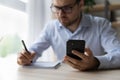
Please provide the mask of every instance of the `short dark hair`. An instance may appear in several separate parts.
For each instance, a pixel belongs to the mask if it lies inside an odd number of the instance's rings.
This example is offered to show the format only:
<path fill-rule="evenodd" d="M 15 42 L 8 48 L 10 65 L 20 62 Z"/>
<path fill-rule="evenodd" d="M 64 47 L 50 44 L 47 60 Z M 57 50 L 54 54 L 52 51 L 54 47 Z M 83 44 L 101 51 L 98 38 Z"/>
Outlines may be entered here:
<path fill-rule="evenodd" d="M 76 0 L 76 2 L 80 2 L 80 0 Z"/>
<path fill-rule="evenodd" d="M 76 0 L 76 3 L 78 3 L 82 0 Z"/>

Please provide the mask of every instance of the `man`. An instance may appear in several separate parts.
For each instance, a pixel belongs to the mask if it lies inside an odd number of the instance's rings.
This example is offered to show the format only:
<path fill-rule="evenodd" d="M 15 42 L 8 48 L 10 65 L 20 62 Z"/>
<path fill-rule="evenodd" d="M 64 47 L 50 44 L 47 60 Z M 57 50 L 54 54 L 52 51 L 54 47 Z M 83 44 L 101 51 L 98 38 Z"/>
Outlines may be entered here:
<path fill-rule="evenodd" d="M 98 17 L 94 17 L 90 15 L 88 15 L 82 14 L 82 9 L 81 9 L 84 3 L 84 0 L 52 0 L 51 11 L 54 13 L 58 20 L 56 20 L 49 22 L 41 33 L 39 37 L 29 49 L 29 52 L 32 54 L 28 54 L 26 51 L 20 52 L 20 53 L 17 59 L 18 64 L 23 65 L 29 65 L 31 62 L 32 61 L 34 62 L 40 55 L 41 57 L 41 53 L 50 46 L 52 46 L 53 49 L 59 60 L 62 60 L 64 57 L 64 62 L 68 64 L 74 68 L 79 70 L 82 71 L 93 70 L 98 69 L 102 69 L 119 68 L 120 66 L 120 41 L 116 38 L 116 34 L 114 30 L 113 28 L 112 30 L 111 24 L 106 19 Z M 80 40 L 85 40 L 86 42 L 86 44 L 85 53 L 83 54 L 77 51 L 73 50 L 72 53 L 76 55 L 82 59 L 83 60 L 77 60 L 72 58 L 68 56 L 66 56 L 66 42 L 71 39 Z"/>

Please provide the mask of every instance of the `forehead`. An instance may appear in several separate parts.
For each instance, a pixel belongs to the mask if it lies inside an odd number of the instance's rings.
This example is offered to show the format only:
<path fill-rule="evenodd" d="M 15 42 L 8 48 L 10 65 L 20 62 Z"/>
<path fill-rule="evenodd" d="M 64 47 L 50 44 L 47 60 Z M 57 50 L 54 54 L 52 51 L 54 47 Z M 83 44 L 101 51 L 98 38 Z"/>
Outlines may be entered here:
<path fill-rule="evenodd" d="M 74 3 L 75 3 L 76 0 L 52 0 L 52 4 L 58 6 L 70 5 Z"/>

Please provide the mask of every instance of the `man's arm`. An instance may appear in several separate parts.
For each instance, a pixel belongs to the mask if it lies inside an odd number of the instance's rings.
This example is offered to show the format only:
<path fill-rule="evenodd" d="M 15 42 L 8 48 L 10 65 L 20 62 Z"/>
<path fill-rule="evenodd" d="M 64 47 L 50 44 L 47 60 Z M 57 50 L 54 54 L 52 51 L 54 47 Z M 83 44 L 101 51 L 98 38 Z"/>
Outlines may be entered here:
<path fill-rule="evenodd" d="M 100 62 L 99 70 L 100 69 L 109 69 L 116 68 L 120 68 L 120 49 L 119 51 L 120 48 L 120 47 L 115 50 L 111 51 L 112 52 L 102 56 L 96 56 L 96 57 Z"/>
<path fill-rule="evenodd" d="M 39 57 L 40 57 L 43 51 L 47 49 L 50 45 L 50 39 L 49 41 L 50 37 L 50 33 L 51 29 L 50 31 L 50 26 L 51 25 L 47 24 L 46 25 L 38 37 L 35 41 L 28 49 L 29 51 L 33 51 L 37 54 L 36 55 L 33 60 L 33 62 L 37 60 L 38 58 Z"/>
<path fill-rule="evenodd" d="M 99 69 L 103 69 L 116 68 L 120 68 L 120 41 L 117 37 L 117 33 L 116 32 L 112 27 L 110 22 L 106 20 L 102 22 L 104 24 L 100 24 L 100 27 L 101 31 L 100 29 L 101 39 L 101 44 L 107 54 L 100 56 L 96 56 L 96 57 L 100 62 L 100 64 Z"/>

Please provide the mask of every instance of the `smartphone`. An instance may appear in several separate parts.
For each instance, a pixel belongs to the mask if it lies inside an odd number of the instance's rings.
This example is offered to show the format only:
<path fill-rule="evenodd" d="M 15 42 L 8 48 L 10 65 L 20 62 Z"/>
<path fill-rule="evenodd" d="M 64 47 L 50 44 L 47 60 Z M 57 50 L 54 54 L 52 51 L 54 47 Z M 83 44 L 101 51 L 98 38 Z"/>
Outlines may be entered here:
<path fill-rule="evenodd" d="M 66 47 L 68 47 L 66 49 L 68 50 L 66 51 L 68 56 L 69 56 L 76 59 L 81 60 L 81 58 L 77 56 L 72 53 L 72 50 L 76 50 L 81 53 L 84 53 L 85 47 L 85 41 L 83 40 L 68 40 L 67 43 Z"/>

